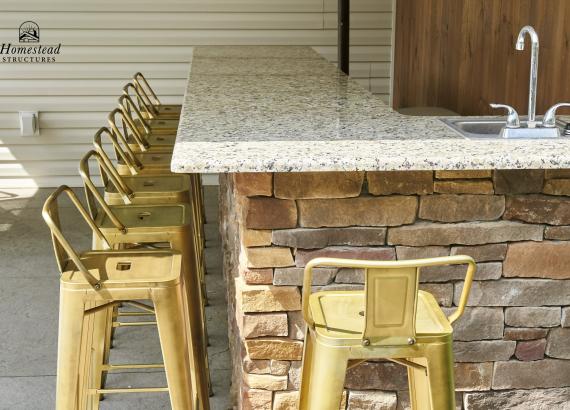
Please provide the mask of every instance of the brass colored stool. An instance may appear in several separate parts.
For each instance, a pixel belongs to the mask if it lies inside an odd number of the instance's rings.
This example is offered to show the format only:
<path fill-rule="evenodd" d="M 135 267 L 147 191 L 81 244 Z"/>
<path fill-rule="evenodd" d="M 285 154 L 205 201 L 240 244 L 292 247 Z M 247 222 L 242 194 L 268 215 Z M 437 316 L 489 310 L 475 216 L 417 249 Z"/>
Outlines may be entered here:
<path fill-rule="evenodd" d="M 131 97 L 127 90 L 131 88 L 135 89 L 133 83 L 128 83 L 123 89 L 124 93 L 119 98 L 119 108 L 133 119 L 133 121 L 136 125 L 138 130 L 146 134 L 154 133 L 168 135 L 176 135 L 179 123 L 179 119 L 152 119 L 144 116 Z"/>
<path fill-rule="evenodd" d="M 82 410 L 90 406 L 90 400 L 96 395 L 118 393 L 169 392 L 172 408 L 182 410 L 202 408 L 202 403 L 194 403 L 192 397 L 190 355 L 188 348 L 189 335 L 187 330 L 191 327 L 185 312 L 188 303 L 181 268 L 181 254 L 171 251 L 110 251 L 90 251 L 78 254 L 62 234 L 57 206 L 57 197 L 64 192 L 69 196 L 96 234 L 104 241 L 103 235 L 88 217 L 87 213 L 71 189 L 63 185 L 47 199 L 43 209 L 43 216 L 51 231 L 57 263 L 61 273 L 56 402 L 56 410 Z M 86 347 L 90 344 L 84 340 L 90 336 L 93 314 L 127 300 L 145 306 L 138 300 L 149 300 L 153 303 L 164 361 L 164 365 L 129 365 L 109 366 L 107 370 L 165 367 L 168 387 L 102 389 L 90 386 L 90 367 L 99 365 L 90 361 L 91 355 Z"/>
<path fill-rule="evenodd" d="M 193 363 L 196 376 L 192 381 L 198 384 L 195 388 L 202 403 L 205 403 L 210 391 L 210 383 L 206 345 L 207 341 L 204 306 L 205 290 L 201 265 L 203 259 L 197 252 L 201 249 L 198 240 L 199 236 L 194 225 L 194 212 L 190 204 L 138 205 L 107 205 L 91 179 L 88 162 L 91 157 L 98 155 L 95 151 L 89 151 L 80 162 L 79 171 L 85 185 L 85 190 L 89 212 L 95 224 L 102 233 L 111 247 L 137 246 L 158 247 L 168 243 L 169 248 L 182 253 L 182 270 L 187 286 L 191 303 L 188 307 L 189 322 L 193 324 L 189 332 L 192 334 Z M 103 245 L 98 238 L 94 237 L 93 249 L 102 249 Z"/>
<path fill-rule="evenodd" d="M 452 340 L 452 325 L 464 312 L 476 267 L 472 258 L 467 256 L 452 256 L 438 258 L 404 261 L 364 261 L 328 258 L 318 258 L 309 262 L 305 268 L 302 307 L 307 329 L 303 359 L 302 377 L 299 410 L 338 410 L 341 401 L 348 361 L 356 359 L 357 363 L 372 359 L 386 359 L 407 366 L 411 402 L 413 410 L 455 410 Z M 458 309 L 447 319 L 431 293 L 418 290 L 420 272 L 422 267 L 468 264 L 465 281 Z M 316 267 L 334 267 L 359 268 L 365 270 L 365 291 L 324 291 L 311 294 L 312 270 Z"/>
<path fill-rule="evenodd" d="M 162 104 L 154 91 L 150 86 L 143 74 L 137 71 L 133 77 L 133 82 L 140 93 L 144 102 L 144 106 L 147 115 L 151 118 L 160 118 L 165 119 L 172 118 L 177 119 L 180 117 L 182 106 L 178 104 Z"/>
<path fill-rule="evenodd" d="M 179 203 L 190 203 L 190 191 L 192 187 L 192 178 L 188 175 L 168 175 L 164 174 L 154 175 L 129 175 L 123 176 L 118 173 L 109 157 L 102 147 L 101 141 L 103 134 L 110 139 L 114 138 L 107 128 L 101 128 L 96 134 L 94 138 L 97 153 L 96 158 L 98 162 L 104 189 L 104 201 L 111 205 L 130 204 L 156 204 Z"/>

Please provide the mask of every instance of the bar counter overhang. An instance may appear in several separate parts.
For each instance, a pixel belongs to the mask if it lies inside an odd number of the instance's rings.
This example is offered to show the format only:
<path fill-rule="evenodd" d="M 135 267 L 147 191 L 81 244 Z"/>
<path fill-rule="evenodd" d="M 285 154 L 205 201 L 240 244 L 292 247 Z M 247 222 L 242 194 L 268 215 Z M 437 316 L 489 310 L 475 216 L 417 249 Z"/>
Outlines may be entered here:
<path fill-rule="evenodd" d="M 532 390 L 545 403 L 570 394 L 570 204 L 570 140 L 467 140 L 433 117 L 412 117 L 399 115 L 308 47 L 195 47 L 171 168 L 178 173 L 220 173 L 221 227 L 228 298 L 234 393 L 242 408 L 284 408 L 296 400 L 299 385 L 304 326 L 300 313 L 300 287 L 305 263 L 316 256 L 328 256 L 391 260 L 462 254 L 473 255 L 479 266 L 467 312 L 455 328 L 456 385 L 468 408 L 491 395 L 513 395 L 512 391 Z M 390 362 L 365 363 L 349 370 L 346 383 L 348 408 L 357 409 L 372 394 L 382 394 L 384 399 L 405 403 L 407 386 L 405 370 Z M 421 278 L 423 289 L 431 291 L 446 310 L 458 302 L 462 276 L 452 269 L 433 270 Z M 362 272 L 324 269 L 314 276 L 315 288 L 354 289 L 363 286 Z"/>

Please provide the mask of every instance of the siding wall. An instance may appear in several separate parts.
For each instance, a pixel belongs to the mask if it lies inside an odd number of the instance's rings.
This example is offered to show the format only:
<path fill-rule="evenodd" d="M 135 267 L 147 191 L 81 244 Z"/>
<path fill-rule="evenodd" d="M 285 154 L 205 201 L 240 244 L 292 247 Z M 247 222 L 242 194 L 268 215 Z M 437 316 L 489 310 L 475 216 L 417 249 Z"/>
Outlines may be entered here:
<path fill-rule="evenodd" d="M 121 88 L 134 72 L 143 71 L 165 103 L 181 103 L 193 45 L 309 45 L 332 61 L 336 60 L 336 0 L 161 0 L 101 0 L 93 2 L 30 0 L 24 3 L 0 0 L 0 43 L 18 44 L 18 27 L 23 21 L 32 20 L 39 24 L 42 44 L 62 44 L 62 50 L 55 64 L 0 64 L 0 187 L 56 186 L 62 183 L 80 185 L 77 175 L 77 159 L 91 147 L 90 141 L 97 128 L 105 124 L 106 114 L 114 107 Z M 392 31 L 392 0 L 352 0 L 351 75 L 373 92 L 389 99 Z M 18 111 L 40 110 L 40 137 L 23 137 L 19 135 Z"/>

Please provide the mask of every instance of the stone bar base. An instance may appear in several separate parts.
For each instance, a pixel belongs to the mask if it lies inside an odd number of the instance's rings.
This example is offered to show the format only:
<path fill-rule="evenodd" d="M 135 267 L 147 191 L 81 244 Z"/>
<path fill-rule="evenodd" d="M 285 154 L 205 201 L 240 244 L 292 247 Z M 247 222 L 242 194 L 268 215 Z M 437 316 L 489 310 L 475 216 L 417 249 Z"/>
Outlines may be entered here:
<path fill-rule="evenodd" d="M 479 263 L 467 312 L 455 326 L 457 409 L 569 409 L 570 388 L 570 170 L 488 171 L 432 171 L 226 174 L 221 179 L 221 219 L 225 273 L 228 282 L 230 338 L 234 366 L 233 393 L 239 409 L 294 410 L 299 388 L 304 326 L 300 311 L 303 268 L 310 259 L 321 256 L 390 260 L 468 254 Z M 406 369 L 393 363 L 380 361 L 363 363 L 347 372 L 344 409 L 409 409 Z M 422 288 L 433 293 L 447 312 L 452 310 L 461 291 L 464 269 L 440 268 L 422 271 Z M 363 287 L 363 273 L 357 270 L 318 269 L 314 277 L 314 289 L 358 289 Z"/>

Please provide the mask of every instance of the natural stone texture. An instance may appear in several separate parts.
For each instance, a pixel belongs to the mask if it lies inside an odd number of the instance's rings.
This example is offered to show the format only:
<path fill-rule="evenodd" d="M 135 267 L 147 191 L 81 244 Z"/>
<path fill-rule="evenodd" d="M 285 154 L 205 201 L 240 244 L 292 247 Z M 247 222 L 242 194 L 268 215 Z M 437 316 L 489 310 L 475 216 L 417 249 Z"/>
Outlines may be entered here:
<path fill-rule="evenodd" d="M 562 319 L 561 321 L 562 327 L 570 327 L 570 307 L 564 307 L 562 310 Z"/>
<path fill-rule="evenodd" d="M 265 336 L 288 336 L 288 328 L 287 313 L 278 313 L 276 314 L 244 314 L 243 319 L 243 337 L 248 338 L 253 338 Z"/>
<path fill-rule="evenodd" d="M 348 370 L 345 382 L 345 387 L 352 390 L 403 390 L 408 388 L 406 368 L 391 362 L 365 362 Z"/>
<path fill-rule="evenodd" d="M 451 255 L 466 255 L 470 256 L 477 262 L 500 261 L 504 260 L 507 250 L 507 244 L 487 244 L 489 245 L 467 246 L 456 246 L 451 248 Z"/>
<path fill-rule="evenodd" d="M 470 341 L 496 339 L 502 339 L 504 327 L 504 316 L 502 308 L 490 308 L 483 307 L 479 308 L 466 308 L 462 317 L 453 324 L 454 336 L 454 340 L 459 341 Z M 456 308 L 444 308 L 443 310 L 447 317 L 452 314 Z"/>
<path fill-rule="evenodd" d="M 510 389 L 530 389 L 560 387 L 567 387 L 569 382 L 570 370 L 570 361 L 566 360 L 545 359 L 545 360 L 526 362 L 517 361 L 499 362 L 495 363 L 495 368 L 492 387 L 497 390 Z"/>
<path fill-rule="evenodd" d="M 281 230 L 273 231 L 273 243 L 277 245 L 286 246 L 294 248 L 313 249 L 337 245 L 360 246 L 365 246 L 384 245 L 386 236 L 387 228 L 352 227 L 347 228 L 328 228 L 310 229 L 304 228 Z"/>
<path fill-rule="evenodd" d="M 356 197 L 360 195 L 364 179 L 365 172 L 314 172 L 292 173 L 274 173 L 274 190 L 276 198 L 293 199 L 340 198 Z"/>
<path fill-rule="evenodd" d="M 552 179 L 546 181 L 542 192 L 546 194 L 553 195 L 562 195 L 566 196 L 570 195 L 570 179 Z"/>
<path fill-rule="evenodd" d="M 570 178 L 570 169 L 546 169 L 545 172 L 545 178 L 548 179 L 565 179 Z"/>
<path fill-rule="evenodd" d="M 242 235 L 242 242 L 243 246 L 247 247 L 262 246 L 271 246 L 271 236 L 272 238 L 271 230 L 261 230 L 245 229 Z"/>
<path fill-rule="evenodd" d="M 294 410 L 298 409 L 298 405 L 299 391 L 286 391 L 284 392 L 276 392 L 274 397 L 273 410 Z"/>
<path fill-rule="evenodd" d="M 249 356 L 252 359 L 294 360 L 301 360 L 303 349 L 303 342 L 286 339 L 268 338 L 264 338 L 260 339 L 250 339 L 245 341 L 245 345 Z"/>
<path fill-rule="evenodd" d="M 289 380 L 288 389 L 300 390 L 301 380 L 302 363 L 299 359 L 299 361 L 295 361 L 291 362 L 291 366 L 289 370 L 289 375 L 288 373 Z"/>
<path fill-rule="evenodd" d="M 570 328 L 558 328 L 550 331 L 548 338 L 548 344 L 546 348 L 546 354 L 551 357 L 562 359 L 570 359 Z M 570 381 L 570 374 L 568 374 L 569 378 Z"/>
<path fill-rule="evenodd" d="M 375 195 L 388 195 L 392 194 L 413 195 L 424 195 L 433 193 L 433 171 L 389 171 L 387 172 L 367 172 L 368 189 L 369 193 Z"/>
<path fill-rule="evenodd" d="M 560 240 L 570 240 L 570 226 L 546 226 L 544 234 L 545 239 Z"/>
<path fill-rule="evenodd" d="M 504 277 L 530 277 L 554 279 L 570 279 L 570 242 L 557 242 L 546 241 L 542 242 L 525 242 L 510 244 L 507 253 L 504 263 Z"/>
<path fill-rule="evenodd" d="M 443 222 L 480 221 L 487 221 L 499 219 L 505 210 L 505 199 L 503 196 L 491 195 L 429 195 L 431 196 L 421 196 L 419 210 L 419 218 L 422 219 Z"/>
<path fill-rule="evenodd" d="M 312 286 L 312 293 L 324 291 L 347 291 L 364 290 L 364 284 L 337 283 L 333 283 L 325 286 Z"/>
<path fill-rule="evenodd" d="M 492 177 L 492 170 L 465 170 L 453 171 L 445 170 L 435 171 L 435 175 L 437 179 L 483 179 Z"/>
<path fill-rule="evenodd" d="M 561 315 L 561 307 L 510 307 L 505 309 L 505 324 L 514 327 L 555 327 L 560 325 Z"/>
<path fill-rule="evenodd" d="M 246 252 L 247 254 L 247 262 L 248 268 L 256 268 L 285 267 L 294 266 L 293 257 L 289 248 L 283 247 L 260 247 L 256 248 L 247 248 Z"/>
<path fill-rule="evenodd" d="M 243 376 L 246 385 L 253 389 L 261 389 L 265 390 L 274 391 L 285 390 L 287 387 L 287 376 L 277 376 L 261 374 L 254 374 L 244 373 Z"/>
<path fill-rule="evenodd" d="M 289 329 L 288 333 L 289 338 L 297 340 L 304 340 L 305 332 L 306 325 L 301 311 L 297 311 L 293 312 L 287 312 L 288 317 Z"/>
<path fill-rule="evenodd" d="M 544 174 L 544 170 L 495 170 L 493 177 L 495 192 L 498 194 L 522 194 L 541 193 L 543 186 Z"/>
<path fill-rule="evenodd" d="M 494 193 L 492 181 L 483 180 L 451 180 L 449 181 L 436 181 L 434 184 L 434 191 L 438 193 L 447 194 L 466 194 L 489 195 Z"/>
<path fill-rule="evenodd" d="M 468 393 L 465 396 L 465 410 L 497 410 L 501 409 L 508 410 L 569 410 L 568 399 L 570 396 L 570 388 L 560 388 L 541 390 L 536 389 L 530 390 L 515 390 L 502 392 Z"/>
<path fill-rule="evenodd" d="M 243 362 L 243 370 L 248 373 L 255 374 L 270 374 L 271 372 L 270 364 L 270 360 L 252 360 L 246 357 Z"/>
<path fill-rule="evenodd" d="M 302 286 L 304 275 L 304 268 L 276 268 L 273 279 L 273 284 L 280 286 L 287 285 L 298 286 Z M 312 274 L 312 285 L 326 285 L 333 282 L 337 271 L 336 269 L 322 268 L 314 268 Z"/>
<path fill-rule="evenodd" d="M 522 341 L 518 342 L 515 352 L 515 355 L 518 360 L 525 361 L 531 361 L 540 360 L 544 358 L 545 351 L 546 345 L 546 339 L 537 339 L 539 340 Z"/>
<path fill-rule="evenodd" d="M 273 280 L 273 269 L 246 269 L 242 272 L 242 276 L 246 284 L 253 285 L 272 284 Z"/>
<path fill-rule="evenodd" d="M 295 201 L 272 198 L 250 198 L 247 203 L 247 207 L 246 220 L 245 224 L 248 229 L 283 229 L 296 227 L 297 223 L 297 210 Z"/>
<path fill-rule="evenodd" d="M 448 307 L 452 305 L 453 295 L 453 284 L 449 283 L 420 283 L 420 289 L 428 292 L 433 295 L 440 306 Z"/>
<path fill-rule="evenodd" d="M 235 188 L 240 195 L 249 196 L 272 196 L 273 192 L 273 178 L 272 173 L 265 173 L 262 172 L 258 173 L 238 173 L 234 174 L 235 182 Z"/>
<path fill-rule="evenodd" d="M 287 375 L 291 364 L 292 363 L 288 361 L 276 360 L 270 360 L 270 373 L 273 375 L 279 375 L 277 376 Z"/>
<path fill-rule="evenodd" d="M 445 246 L 431 246 L 417 247 L 401 246 L 397 246 L 396 249 L 397 260 L 406 260 L 428 258 L 440 257 L 449 255 L 450 248 Z"/>
<path fill-rule="evenodd" d="M 503 218 L 510 220 L 518 220 L 530 223 L 543 223 L 553 225 L 566 225 L 570 224 L 570 198 L 539 195 L 523 195 L 519 196 L 508 196 L 506 202 L 506 208 Z"/>
<path fill-rule="evenodd" d="M 312 250 L 298 250 L 295 259 L 295 263 L 297 267 L 303 267 L 311 260 L 318 257 L 330 257 L 356 259 L 379 260 L 395 260 L 395 252 L 393 248 L 383 247 L 327 247 L 327 248 Z"/>
<path fill-rule="evenodd" d="M 272 410 L 272 392 L 265 390 L 254 390 L 250 389 L 243 392 L 242 395 L 242 410 Z"/>
<path fill-rule="evenodd" d="M 493 363 L 488 362 L 486 363 L 457 363 L 454 365 L 455 381 L 455 387 L 457 391 L 479 391 L 490 390 L 492 381 L 493 367 Z"/>
<path fill-rule="evenodd" d="M 266 312 L 289 311 L 300 310 L 301 306 L 300 290 L 296 287 L 280 287 L 264 285 L 242 285 L 240 290 L 241 292 L 241 311 L 246 313 L 261 312 Z"/>
<path fill-rule="evenodd" d="M 512 355 L 514 354 L 516 346 L 516 342 L 512 341 L 492 340 L 494 341 L 488 341 L 454 342 L 454 357 L 456 362 L 473 362 L 504 361 L 509 360 Z"/>
<path fill-rule="evenodd" d="M 548 329 L 532 328 L 505 328 L 504 333 L 503 340 L 514 340 L 519 341 L 534 340 L 544 338 L 548 333 Z"/>
<path fill-rule="evenodd" d="M 472 222 L 452 224 L 430 223 L 425 222 L 403 227 L 392 228 L 388 229 L 388 244 L 395 245 L 419 246 L 460 244 L 463 245 L 478 245 L 482 244 L 529 240 L 541 241 L 544 227 L 537 225 L 532 225 L 508 221 L 497 221 L 495 222 Z"/>
<path fill-rule="evenodd" d="M 495 281 L 489 281 L 473 282 L 468 303 L 469 306 L 539 306 L 544 305 L 548 306 L 565 305 L 570 304 L 570 281 L 541 280 L 539 279 L 532 280 L 514 279 L 502 279 Z M 461 292 L 463 287 L 463 283 L 459 283 L 455 285 L 454 303 L 458 305 Z"/>
<path fill-rule="evenodd" d="M 356 284 L 364 284 L 365 279 L 364 274 L 364 269 L 348 268 L 340 268 L 337 273 L 335 279 L 335 283 Z"/>
<path fill-rule="evenodd" d="M 413 410 L 410 402 L 409 391 L 399 391 L 397 393 L 398 397 L 398 401 L 397 410 Z M 455 397 L 455 410 L 463 410 L 463 398 L 462 400 L 463 394 L 460 392 L 456 392 Z"/>
<path fill-rule="evenodd" d="M 301 200 L 297 201 L 299 212 L 299 222 L 302 227 L 308 227 L 317 228 L 322 227 L 377 226 L 394 226 L 413 223 L 416 217 L 417 203 L 417 198 L 413 196 L 365 197 L 329 200 Z"/>
<path fill-rule="evenodd" d="M 390 392 L 368 391 L 350 391 L 348 399 L 348 410 L 396 410 L 397 402 L 397 398 L 396 393 Z"/>
<path fill-rule="evenodd" d="M 467 270 L 467 265 L 448 265 L 446 266 L 435 266 L 422 268 L 420 272 L 420 281 L 425 282 L 444 282 L 452 280 L 460 280 L 465 278 Z M 500 278 L 502 274 L 502 262 L 487 262 L 477 264 L 477 270 L 474 277 L 475 280 L 495 280 Z"/>

